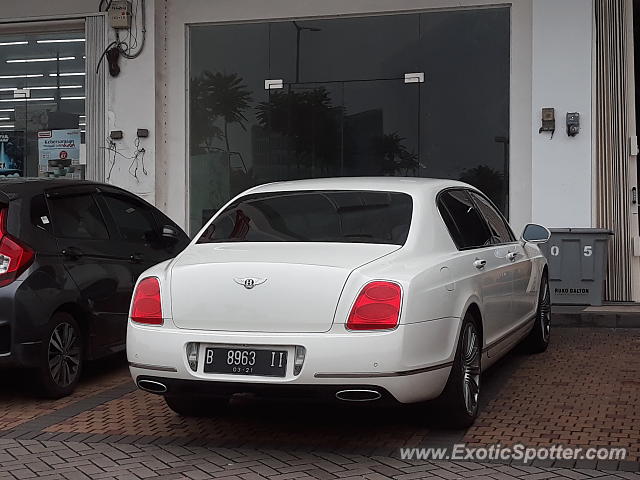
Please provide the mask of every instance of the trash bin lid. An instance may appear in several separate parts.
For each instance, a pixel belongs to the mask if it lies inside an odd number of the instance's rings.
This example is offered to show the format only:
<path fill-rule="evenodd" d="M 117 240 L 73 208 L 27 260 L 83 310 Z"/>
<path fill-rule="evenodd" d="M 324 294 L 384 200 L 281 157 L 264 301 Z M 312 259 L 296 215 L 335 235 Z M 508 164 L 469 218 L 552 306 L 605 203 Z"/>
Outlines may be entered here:
<path fill-rule="evenodd" d="M 613 231 L 609 229 L 593 228 L 554 228 L 549 230 L 552 233 L 561 233 L 584 234 L 591 234 L 610 235 L 614 235 Z"/>

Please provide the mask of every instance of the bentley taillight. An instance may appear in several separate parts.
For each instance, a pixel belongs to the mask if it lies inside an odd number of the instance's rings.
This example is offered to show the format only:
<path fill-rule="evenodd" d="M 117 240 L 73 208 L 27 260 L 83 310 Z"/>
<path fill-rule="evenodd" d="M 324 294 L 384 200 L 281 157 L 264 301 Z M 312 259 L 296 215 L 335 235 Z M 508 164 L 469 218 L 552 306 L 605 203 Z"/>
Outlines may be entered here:
<path fill-rule="evenodd" d="M 8 234 L 6 226 L 7 223 L 8 209 L 2 209 L 0 212 L 0 288 L 10 284 L 33 263 L 35 256 L 35 252 L 15 238 Z"/>
<path fill-rule="evenodd" d="M 401 300 L 401 289 L 399 285 L 395 283 L 386 281 L 375 281 L 366 285 L 360 293 L 350 313 L 347 324 L 347 329 L 352 330 L 385 330 L 394 329 L 398 325 L 400 312 Z"/>
<path fill-rule="evenodd" d="M 131 319 L 133 322 L 147 325 L 162 325 L 163 321 L 159 280 L 155 277 L 148 277 L 139 282 L 133 297 L 131 312 Z"/>

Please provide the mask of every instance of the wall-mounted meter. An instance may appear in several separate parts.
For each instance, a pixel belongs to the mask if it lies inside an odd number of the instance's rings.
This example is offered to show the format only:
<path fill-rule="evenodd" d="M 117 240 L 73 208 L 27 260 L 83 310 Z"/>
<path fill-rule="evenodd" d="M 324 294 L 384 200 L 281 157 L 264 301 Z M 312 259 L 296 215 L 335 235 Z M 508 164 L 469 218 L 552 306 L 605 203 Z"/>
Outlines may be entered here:
<path fill-rule="evenodd" d="M 110 26 L 115 29 L 127 29 L 131 27 L 132 9 L 132 4 L 130 0 L 113 0 L 110 5 L 109 10 L 109 18 Z"/>
<path fill-rule="evenodd" d="M 539 133 L 548 132 L 552 133 L 550 134 L 552 139 L 556 129 L 555 112 L 555 108 L 542 108 L 542 124 L 540 130 L 539 128 Z"/>

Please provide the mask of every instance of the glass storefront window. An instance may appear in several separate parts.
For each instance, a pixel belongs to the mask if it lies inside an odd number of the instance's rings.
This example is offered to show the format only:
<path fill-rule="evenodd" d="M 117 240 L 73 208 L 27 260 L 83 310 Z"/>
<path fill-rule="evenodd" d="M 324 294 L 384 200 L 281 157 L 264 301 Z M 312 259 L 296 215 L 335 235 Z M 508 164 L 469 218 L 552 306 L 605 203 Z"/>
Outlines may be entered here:
<path fill-rule="evenodd" d="M 0 176 L 37 176 L 62 175 L 84 179 L 84 143 L 86 119 L 85 114 L 85 45 L 84 30 L 59 32 L 0 35 Z"/>
<path fill-rule="evenodd" d="M 191 26 L 190 31 L 190 119 L 190 228 L 194 234 L 211 215 L 233 196 L 251 186 L 272 181 L 319 177 L 377 175 L 440 177 L 464 180 L 483 189 L 506 214 L 508 187 L 510 12 L 508 8 L 483 9 L 280 22 Z M 425 83 L 404 83 L 404 73 L 424 72 Z M 282 80 L 282 89 L 264 90 L 267 79 Z"/>

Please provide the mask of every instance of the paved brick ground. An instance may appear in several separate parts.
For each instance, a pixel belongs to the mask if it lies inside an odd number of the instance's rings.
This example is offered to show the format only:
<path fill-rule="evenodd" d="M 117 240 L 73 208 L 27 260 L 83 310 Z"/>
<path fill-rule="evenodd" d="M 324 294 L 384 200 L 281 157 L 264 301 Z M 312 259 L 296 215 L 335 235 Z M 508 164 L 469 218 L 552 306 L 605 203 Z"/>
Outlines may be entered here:
<path fill-rule="evenodd" d="M 24 372 L 0 371 L 0 381 L 4 387 L 0 389 L 0 431 L 12 429 L 26 422 L 66 407 L 82 399 L 91 397 L 117 386 L 132 381 L 126 369 L 114 365 L 112 360 L 91 366 L 90 370 L 73 396 L 55 401 L 42 400 L 35 397 L 28 379 L 24 377 Z"/>
<path fill-rule="evenodd" d="M 15 479 L 33 478 L 78 480 L 87 479 L 109 479 L 132 480 L 149 478 L 180 479 L 260 480 L 314 479 L 377 480 L 389 479 L 406 480 L 426 478 L 446 480 L 464 479 L 487 480 L 520 480 L 568 479 L 579 480 L 592 478 L 609 479 L 640 479 L 640 474 L 628 472 L 609 472 L 590 469 L 572 469 L 500 465 L 490 463 L 409 461 L 374 455 L 358 455 L 296 451 L 288 452 L 275 450 L 211 448 L 171 446 L 141 446 L 119 444 L 42 441 L 29 440 L 23 441 L 0 439 L 0 478 Z"/>
<path fill-rule="evenodd" d="M 159 397 L 135 390 L 122 363 L 94 367 L 75 396 L 54 403 L 34 400 L 24 382 L 4 377 L 0 400 L 0 478 L 29 478 L 40 476 L 55 478 L 228 478 L 248 480 L 263 478 L 366 478 L 372 480 L 382 478 L 490 478 L 495 480 L 600 477 L 640 479 L 626 470 L 640 471 L 640 330 L 555 329 L 551 350 L 535 357 L 515 352 L 486 374 L 484 386 L 484 401 L 478 422 L 468 432 L 445 430 L 427 408 L 371 409 L 310 405 L 273 404 L 238 398 L 227 412 L 205 419 L 183 419 L 173 414 Z M 462 440 L 473 445 L 524 443 L 529 447 L 560 443 L 576 446 L 620 446 L 628 448 L 631 462 L 539 462 L 532 467 L 446 462 L 398 462 L 397 455 L 400 447 L 449 446 Z"/>
<path fill-rule="evenodd" d="M 640 461 L 640 330 L 578 329 L 554 331 L 553 346 L 547 353 L 527 358 L 505 382 L 503 389 L 482 412 L 478 420 L 465 437 L 465 441 L 472 444 L 502 443 L 507 444 L 518 442 L 533 446 L 558 443 L 576 446 L 616 446 L 629 448 L 629 458 Z"/>

